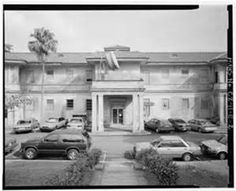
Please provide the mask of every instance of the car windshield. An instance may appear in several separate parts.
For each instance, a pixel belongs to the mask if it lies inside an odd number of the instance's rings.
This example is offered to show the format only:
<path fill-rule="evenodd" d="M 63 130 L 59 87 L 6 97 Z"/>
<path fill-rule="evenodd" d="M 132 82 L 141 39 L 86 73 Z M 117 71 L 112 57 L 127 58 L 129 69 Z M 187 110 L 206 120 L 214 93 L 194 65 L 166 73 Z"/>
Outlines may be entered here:
<path fill-rule="evenodd" d="M 223 144 L 227 145 L 227 137 L 225 136 L 221 136 L 223 137 L 220 137 L 217 141 Z"/>
<path fill-rule="evenodd" d="M 175 122 L 180 123 L 185 123 L 185 121 L 181 119 L 175 119 Z"/>
<path fill-rule="evenodd" d="M 82 123 L 82 119 L 72 119 L 71 118 L 70 123 Z"/>
<path fill-rule="evenodd" d="M 161 123 L 161 125 L 170 125 L 170 122 L 167 120 L 162 120 Z"/>
<path fill-rule="evenodd" d="M 19 120 L 17 123 L 17 125 L 24 124 L 28 124 L 32 122 L 25 120 Z"/>
<path fill-rule="evenodd" d="M 58 122 L 58 118 L 50 118 L 45 122 L 53 123 Z"/>
<path fill-rule="evenodd" d="M 202 120 L 201 122 L 200 120 L 200 124 L 205 125 L 211 125 L 211 122 L 210 122 L 206 120 Z"/>

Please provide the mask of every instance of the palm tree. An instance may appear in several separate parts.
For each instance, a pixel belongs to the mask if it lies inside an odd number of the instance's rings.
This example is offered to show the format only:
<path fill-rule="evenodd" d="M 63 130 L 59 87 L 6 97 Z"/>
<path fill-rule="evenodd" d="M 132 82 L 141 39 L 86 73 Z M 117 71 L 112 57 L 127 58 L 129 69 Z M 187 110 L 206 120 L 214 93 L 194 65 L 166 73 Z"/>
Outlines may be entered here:
<path fill-rule="evenodd" d="M 43 28 L 36 28 L 32 34 L 30 36 L 35 39 L 34 40 L 28 42 L 28 47 L 30 51 L 31 52 L 35 53 L 39 62 L 41 62 L 42 66 L 42 72 L 41 91 L 41 102 L 40 113 L 41 123 L 43 120 L 43 108 L 44 88 L 44 83 L 45 65 L 46 59 L 50 52 L 56 52 L 58 42 L 54 38 L 55 35 L 47 29 Z"/>

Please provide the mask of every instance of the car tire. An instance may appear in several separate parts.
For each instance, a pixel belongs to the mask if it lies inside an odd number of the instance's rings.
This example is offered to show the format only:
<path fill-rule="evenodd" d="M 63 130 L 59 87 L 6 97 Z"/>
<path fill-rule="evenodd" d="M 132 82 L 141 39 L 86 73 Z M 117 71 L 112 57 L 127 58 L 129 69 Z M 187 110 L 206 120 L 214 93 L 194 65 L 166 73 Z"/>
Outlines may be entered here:
<path fill-rule="evenodd" d="M 67 153 L 67 158 L 70 160 L 74 160 L 78 159 L 79 155 L 79 154 L 78 150 L 74 149 L 69 149 Z"/>
<path fill-rule="evenodd" d="M 25 155 L 24 153 L 25 158 L 30 160 L 34 159 L 37 155 L 37 153 L 36 149 L 32 148 L 27 148 L 25 151 Z"/>
<path fill-rule="evenodd" d="M 183 161 L 191 161 L 192 159 L 192 155 L 189 153 L 185 153 L 185 155 L 184 153 L 182 157 Z"/>
<path fill-rule="evenodd" d="M 225 160 L 227 157 L 227 153 L 223 152 L 219 152 L 221 153 L 218 153 L 218 158 L 221 160 Z"/>

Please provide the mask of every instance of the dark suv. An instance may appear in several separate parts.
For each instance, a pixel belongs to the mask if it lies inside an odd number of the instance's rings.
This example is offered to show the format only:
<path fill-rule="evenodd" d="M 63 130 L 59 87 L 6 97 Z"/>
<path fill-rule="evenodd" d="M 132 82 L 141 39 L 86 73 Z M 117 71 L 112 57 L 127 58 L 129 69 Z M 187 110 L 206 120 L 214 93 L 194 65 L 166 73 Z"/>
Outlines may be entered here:
<path fill-rule="evenodd" d="M 76 130 L 57 130 L 40 139 L 29 140 L 23 143 L 21 143 L 21 150 L 23 153 L 25 158 L 28 159 L 32 159 L 36 158 L 38 154 L 53 155 L 61 155 L 59 156 L 65 155 L 70 160 L 74 160 L 78 158 L 80 152 L 85 152 L 86 154 L 91 144 L 89 135 L 85 136 L 84 137 L 83 132 Z"/>

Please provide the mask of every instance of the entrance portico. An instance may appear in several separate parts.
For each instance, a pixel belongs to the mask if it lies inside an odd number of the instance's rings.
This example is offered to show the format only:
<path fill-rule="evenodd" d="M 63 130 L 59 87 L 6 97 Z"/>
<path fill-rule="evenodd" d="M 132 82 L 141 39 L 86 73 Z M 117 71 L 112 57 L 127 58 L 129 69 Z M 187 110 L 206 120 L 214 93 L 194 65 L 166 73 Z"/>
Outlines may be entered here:
<path fill-rule="evenodd" d="M 104 132 L 104 126 L 108 128 L 113 126 L 118 127 L 125 129 L 129 129 L 133 132 L 139 132 L 144 130 L 143 111 L 143 92 L 92 92 L 92 132 Z"/>

